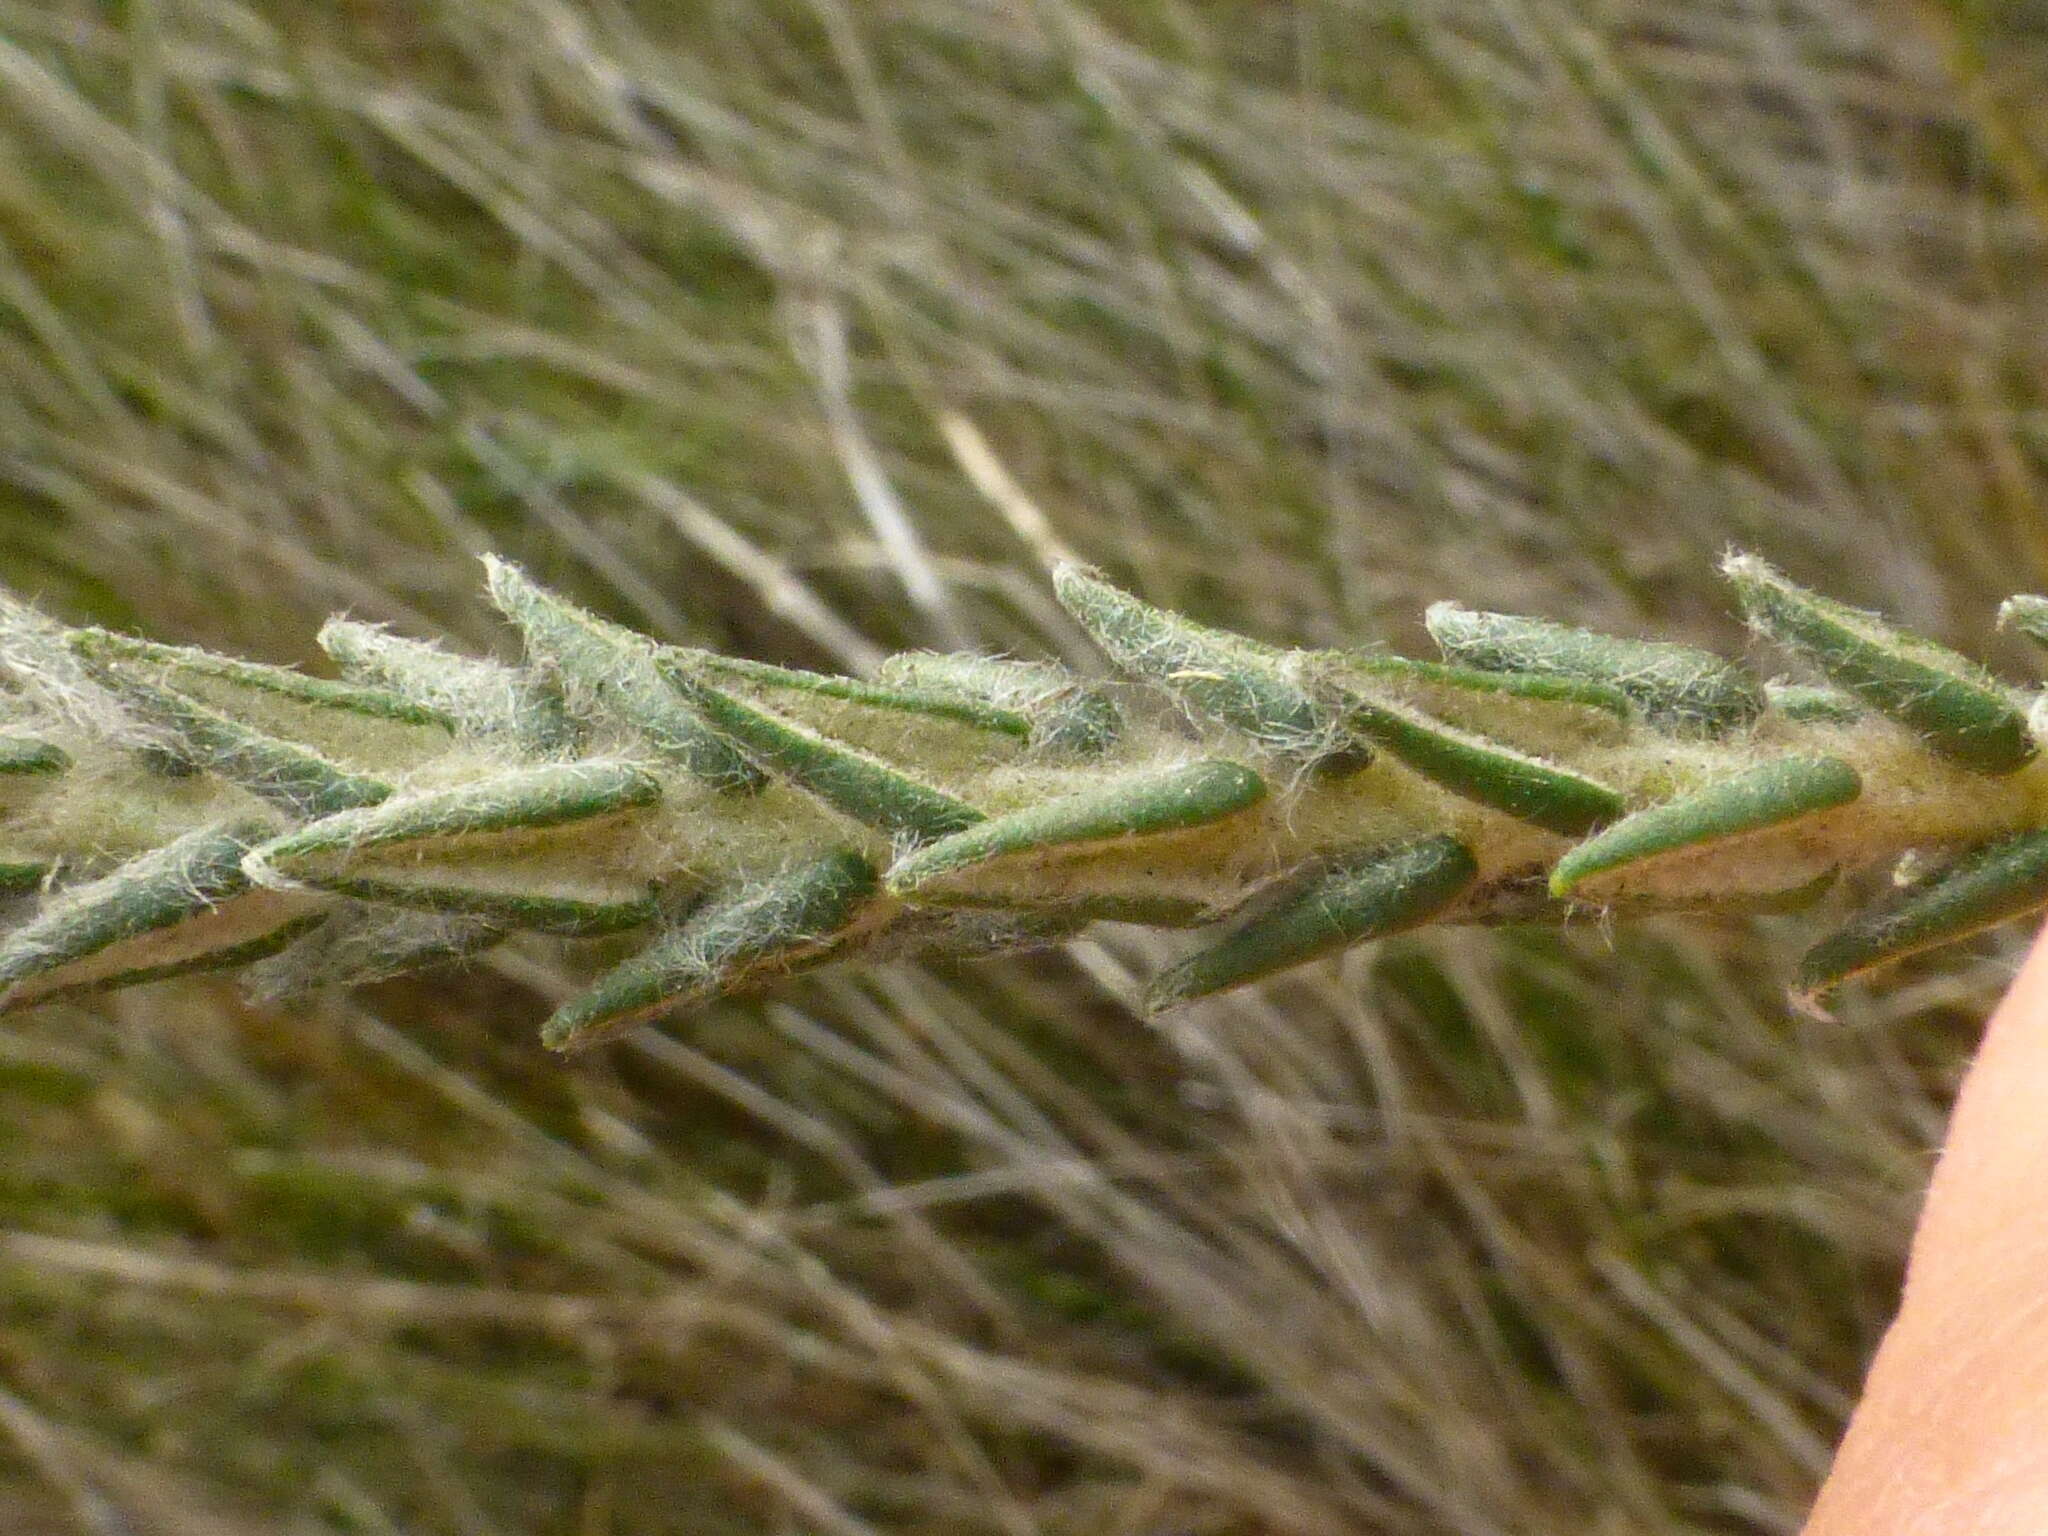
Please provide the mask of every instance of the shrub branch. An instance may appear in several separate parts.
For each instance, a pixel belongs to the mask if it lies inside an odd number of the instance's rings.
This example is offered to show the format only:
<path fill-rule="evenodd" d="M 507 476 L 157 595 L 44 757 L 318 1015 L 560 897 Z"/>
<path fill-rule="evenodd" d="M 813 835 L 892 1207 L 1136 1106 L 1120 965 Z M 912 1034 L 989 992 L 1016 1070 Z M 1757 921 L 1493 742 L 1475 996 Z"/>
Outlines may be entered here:
<path fill-rule="evenodd" d="M 1841 980 L 2048 905 L 2048 769 L 2040 757 L 2042 702 L 1925 639 L 1800 589 L 1753 556 L 1724 565 L 1750 622 L 1808 675 L 1769 681 L 1705 651 L 1437 604 L 1427 616 L 1443 662 L 1364 651 L 1281 650 L 1155 609 L 1077 565 L 1056 572 L 1056 592 L 1116 668 L 1104 682 L 1044 662 L 918 653 L 891 658 L 869 682 L 660 646 L 580 610 L 502 561 L 489 562 L 488 591 L 526 644 L 512 667 L 342 620 L 321 631 L 342 681 L 52 622 L 10 599 L 0 611 L 0 890 L 16 909 L 0 953 L 6 1007 L 209 969 L 244 968 L 265 997 L 384 976 L 488 948 L 519 928 L 572 936 L 641 929 L 649 941 L 544 1026 L 550 1046 L 580 1048 L 670 1010 L 827 962 L 908 950 L 969 954 L 1048 944 L 1103 919 L 1200 930 L 1193 947 L 1147 993 L 1152 1009 L 1172 1008 L 1333 951 L 1423 924 L 1561 920 L 1581 911 L 1777 910 L 1811 901 L 1844 873 L 1908 859 L 1922 873 L 1809 953 L 1797 989 L 1809 1007 Z M 2019 597 L 2001 619 L 2048 644 L 2048 598 Z"/>

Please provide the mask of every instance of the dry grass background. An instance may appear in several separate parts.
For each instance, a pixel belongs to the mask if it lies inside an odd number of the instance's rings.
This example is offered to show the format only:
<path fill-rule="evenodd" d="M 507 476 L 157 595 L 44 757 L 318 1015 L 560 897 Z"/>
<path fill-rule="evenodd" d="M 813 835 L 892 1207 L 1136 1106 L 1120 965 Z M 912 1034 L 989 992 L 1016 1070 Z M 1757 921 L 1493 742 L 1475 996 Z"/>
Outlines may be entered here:
<path fill-rule="evenodd" d="M 892 646 L 961 645 L 1085 657 L 1038 573 L 1047 550 L 1072 547 L 1157 601 L 1279 641 L 1418 640 L 1417 611 L 1440 595 L 1740 647 L 1709 570 L 1728 540 L 1997 659 L 1990 600 L 2047 581 L 2048 8 L 1915 0 L 0 0 L 0 579 L 66 615 L 298 662 L 330 609 L 496 646 L 471 556 L 489 547 L 655 635 L 855 671 Z M 1845 1028 L 1788 1017 L 1780 991 L 1798 922 L 1416 937 L 1143 1027 L 1122 1001 L 1151 938 L 1129 929 L 1019 963 L 826 974 L 558 1066 L 533 1027 L 585 961 L 540 949 L 279 1014 L 195 983 L 12 1020 L 0 1040 L 0 1531 L 997 1534 L 1001 1536 L 1794 1531 L 1893 1298 L 1900 1250 L 1959 1062 L 2011 961 L 2011 936 L 1847 999 Z"/>

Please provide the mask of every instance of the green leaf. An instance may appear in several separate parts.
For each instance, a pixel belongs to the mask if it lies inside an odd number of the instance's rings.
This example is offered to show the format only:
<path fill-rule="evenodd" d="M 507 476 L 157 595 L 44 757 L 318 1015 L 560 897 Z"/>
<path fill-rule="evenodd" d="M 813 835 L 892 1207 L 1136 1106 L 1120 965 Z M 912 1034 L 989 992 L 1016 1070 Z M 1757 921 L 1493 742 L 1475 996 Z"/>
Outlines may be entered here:
<path fill-rule="evenodd" d="M 628 630 L 599 619 L 545 589 L 509 563 L 487 555 L 485 559 L 490 598 L 521 632 L 530 658 L 559 672 L 572 706 L 593 727 L 627 723 L 641 735 L 652 752 L 716 787 L 729 790 L 758 790 L 768 779 L 736 747 L 685 707 L 661 678 L 654 644 Z"/>
<path fill-rule="evenodd" d="M 1799 990 L 1807 1004 L 1843 980 L 2048 907 L 2048 831 L 2032 830 L 1980 847 L 1937 874 L 1913 886 L 1880 911 L 1860 917 L 1810 951 L 1800 969 Z"/>
<path fill-rule="evenodd" d="M 1590 879 L 1678 851 L 1778 826 L 1854 801 L 1862 791 L 1861 778 L 1850 764 L 1832 757 L 1786 757 L 1754 767 L 1677 799 L 1637 812 L 1569 851 L 1554 868 L 1549 882 L 1552 895 L 1563 897 Z"/>
<path fill-rule="evenodd" d="M 610 971 L 587 992 L 560 1008 L 542 1028 L 543 1043 L 556 1050 L 578 1050 L 612 1037 L 673 1008 L 695 1004 L 768 974 L 785 973 L 825 953 L 875 896 L 878 884 L 872 863 L 855 851 L 839 851 L 748 887 L 711 899 L 677 930 Z"/>
<path fill-rule="evenodd" d="M 166 689 L 249 730 L 306 747 L 346 765 L 368 765 L 382 770 L 423 761 L 446 750 L 455 727 L 451 718 L 387 690 L 315 678 L 288 668 L 260 665 L 191 648 L 170 646 L 94 628 L 70 631 L 66 640 L 75 654 L 97 672 Z"/>
<path fill-rule="evenodd" d="M 156 687 L 126 673 L 123 668 L 91 664 L 102 682 L 142 715 L 174 733 L 180 750 L 194 763 L 296 816 L 318 816 L 379 802 L 394 792 L 390 783 L 341 768 L 310 749 L 261 732 L 167 689 Z"/>
<path fill-rule="evenodd" d="M 264 862 L 284 871 L 313 856 L 433 844 L 435 853 L 469 852 L 496 839 L 624 815 L 656 805 L 663 796 L 659 779 L 640 765 L 619 762 L 587 761 L 514 769 L 470 784 L 411 793 L 374 807 L 331 815 L 266 843 L 259 852 Z"/>
<path fill-rule="evenodd" d="M 873 684 L 850 678 L 817 673 L 679 647 L 665 647 L 662 652 L 684 670 L 736 694 L 756 697 L 777 711 L 830 735 L 864 712 L 883 715 L 886 727 L 900 734 L 906 727 L 905 715 L 969 726 L 978 732 L 1023 741 L 1031 734 L 1031 721 L 1023 713 L 941 691 Z M 815 717 L 804 712 L 806 703 L 818 709 Z M 836 710 L 824 707 L 829 703 L 853 707 Z"/>
<path fill-rule="evenodd" d="M 306 912 L 293 916 L 279 911 L 288 899 L 280 892 L 254 891 L 239 897 L 210 918 L 220 930 L 183 957 L 135 964 L 75 980 L 52 978 L 46 988 L 39 984 L 33 1000 L 39 1002 L 100 993 L 204 973 L 238 971 L 274 956 L 317 930 L 328 920 L 326 912 Z M 251 931 L 251 936 L 237 942 L 225 936 L 228 930 Z M 193 933 L 181 936 L 188 942 L 198 937 L 199 923 L 193 923 Z"/>
<path fill-rule="evenodd" d="M 1112 749 L 1123 736 L 1125 721 L 1114 698 L 1065 668 L 1050 663 L 958 653 L 909 652 L 888 657 L 877 671 L 881 682 L 927 693 L 944 693 L 1022 714 L 1030 723 L 1030 745 L 1046 753 L 1079 757 L 1098 756 Z"/>
<path fill-rule="evenodd" d="M 1323 652 L 1344 671 L 1383 681 L 1404 684 L 1428 691 L 1440 705 L 1463 696 L 1466 703 L 1478 708 L 1507 699 L 1597 711 L 1621 720 L 1633 713 L 1628 695 L 1612 684 L 1564 674 L 1493 671 L 1389 654 L 1359 651 Z"/>
<path fill-rule="evenodd" d="M 1363 767 L 1371 753 L 1345 732 L 1342 719 L 1301 682 L 1302 657 L 1196 624 L 1156 608 L 1116 588 L 1093 571 L 1069 563 L 1054 571 L 1054 587 L 1059 600 L 1122 670 L 1165 688 L 1194 714 L 1246 733 L 1268 751 L 1305 758 L 1338 758 L 1345 767 Z"/>
<path fill-rule="evenodd" d="M 1267 798 L 1266 782 L 1250 768 L 1222 760 L 1204 760 L 1178 767 L 1130 775 L 988 820 L 899 859 L 887 874 L 891 893 L 934 900 L 937 884 L 968 871 L 1011 860 L 1069 853 L 1089 845 L 1151 838 L 1207 826 L 1253 808 Z"/>
<path fill-rule="evenodd" d="M 35 916 L 0 942 L 0 983 L 8 1009 L 54 996 L 243 962 L 260 944 L 289 941 L 279 934 L 306 921 L 315 902 L 300 894 L 253 890 L 242 862 L 247 851 L 271 831 L 264 823 L 246 822 L 197 830 L 123 865 L 102 879 L 54 893 Z"/>
<path fill-rule="evenodd" d="M 462 730 L 474 736 L 507 738 L 537 754 L 553 756 L 575 750 L 579 734 L 558 688 L 542 675 L 487 659 L 458 655 L 436 644 L 393 634 L 381 626 L 331 618 L 319 632 L 318 641 L 350 681 L 380 687 L 453 720 Z"/>
<path fill-rule="evenodd" d="M 1147 991 L 1147 1010 L 1156 1013 L 1242 985 L 1367 940 L 1403 931 L 1428 921 L 1461 895 L 1477 877 L 1478 867 L 1464 844 L 1445 834 L 1368 852 L 1315 872 L 1214 943 L 1193 953 L 1160 974 Z"/>
<path fill-rule="evenodd" d="M 888 686 L 730 658 L 699 650 L 665 646 L 661 653 L 664 670 L 680 672 L 731 697 L 875 759 L 928 776 L 954 776 L 981 771 L 1021 756 L 1031 735 L 1032 721 L 1021 713 L 945 692 Z"/>
<path fill-rule="evenodd" d="M 1376 703 L 1354 695 L 1351 725 L 1415 771 L 1465 799 L 1561 835 L 1578 836 L 1621 814 L 1625 804 L 1619 792 L 1583 775 L 1547 763 L 1393 705 Z"/>
<path fill-rule="evenodd" d="M 1754 556 L 1731 556 L 1722 566 L 1752 623 L 1772 638 L 1810 658 L 1838 686 L 1917 733 L 1929 749 L 1970 770 L 1993 775 L 2014 772 L 2038 753 L 2023 711 L 2007 688 L 1968 660 L 1928 640 L 1903 633 L 1877 617 L 1807 592 Z"/>
<path fill-rule="evenodd" d="M 574 934 L 611 931 L 649 921 L 658 911 L 649 878 L 603 836 L 608 829 L 630 840 L 637 814 L 659 803 L 660 780 L 638 765 L 593 761 L 516 769 L 463 786 L 397 796 L 377 806 L 334 814 L 265 843 L 250 854 L 250 868 L 267 884 L 302 885 L 366 901 L 489 917 L 516 926 Z"/>
<path fill-rule="evenodd" d="M 852 819 L 883 832 L 923 841 L 944 837 L 982 820 L 982 813 L 970 805 L 875 758 L 736 699 L 691 674 L 680 657 L 663 656 L 662 675 L 690 707 L 756 761 Z"/>
<path fill-rule="evenodd" d="M 1428 608 L 1424 622 L 1449 661 L 1487 671 L 1568 679 L 1612 689 L 1626 697 L 1655 724 L 1712 735 L 1740 727 L 1755 718 L 1765 705 L 1761 686 L 1740 667 L 1712 653 L 1679 644 L 1623 639 L 1531 617 L 1469 610 L 1442 601 Z"/>

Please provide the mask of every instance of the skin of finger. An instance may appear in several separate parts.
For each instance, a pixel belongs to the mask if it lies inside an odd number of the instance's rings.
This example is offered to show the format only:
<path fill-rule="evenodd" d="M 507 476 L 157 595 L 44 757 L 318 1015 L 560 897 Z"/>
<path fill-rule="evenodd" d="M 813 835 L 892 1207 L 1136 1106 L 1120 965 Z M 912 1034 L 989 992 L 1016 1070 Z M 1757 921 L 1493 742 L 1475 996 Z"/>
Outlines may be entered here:
<path fill-rule="evenodd" d="M 1873 1364 L 1865 1390 L 1804 1536 L 2036 1536 L 2048 1532 L 2048 943 L 2039 942 L 1994 1017 L 1958 1097 L 1910 1254 L 1902 1307 Z"/>

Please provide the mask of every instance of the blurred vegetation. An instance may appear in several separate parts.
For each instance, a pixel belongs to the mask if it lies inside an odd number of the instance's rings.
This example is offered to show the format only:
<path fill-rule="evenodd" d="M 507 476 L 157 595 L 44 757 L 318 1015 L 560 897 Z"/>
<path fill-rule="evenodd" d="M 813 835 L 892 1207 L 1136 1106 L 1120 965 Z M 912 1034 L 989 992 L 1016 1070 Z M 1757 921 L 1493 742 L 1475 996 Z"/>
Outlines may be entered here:
<path fill-rule="evenodd" d="M 906 644 L 1087 657 L 1039 575 L 1045 553 L 1072 548 L 1155 601 L 1280 642 L 1419 641 L 1418 610 L 1440 596 L 1739 648 L 1712 558 L 1737 540 L 1820 586 L 2014 666 L 1989 629 L 1992 599 L 2047 581 L 2048 9 L 1915 0 L 0 0 L 0 579 L 62 615 L 297 662 L 332 609 L 495 646 L 472 556 L 488 547 L 642 630 L 773 660 L 856 669 Z M 1165 942 L 1115 928 L 1052 958 L 824 975 L 558 1065 L 532 1031 L 591 958 L 538 951 L 277 1013 L 197 983 L 11 1021 L 0 1047 L 0 1526 L 23 1532 L 999 1533 L 1003 1536 L 1794 1531 L 1894 1297 L 1900 1251 L 1956 1072 L 2011 961 L 2011 936 L 1845 999 L 1846 1028 L 1792 1018 L 1780 1002 L 1800 921 L 1418 936 L 1142 1027 L 1122 1002 Z"/>

